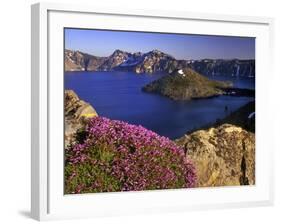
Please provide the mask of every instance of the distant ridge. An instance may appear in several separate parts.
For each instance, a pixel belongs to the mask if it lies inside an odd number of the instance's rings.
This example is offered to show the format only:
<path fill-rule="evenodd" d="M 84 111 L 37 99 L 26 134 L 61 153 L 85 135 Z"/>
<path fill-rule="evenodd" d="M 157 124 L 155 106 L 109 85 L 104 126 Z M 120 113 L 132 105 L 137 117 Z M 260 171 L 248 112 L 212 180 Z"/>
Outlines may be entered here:
<path fill-rule="evenodd" d="M 155 49 L 146 53 L 139 52 L 131 53 L 117 49 L 109 57 L 99 57 L 79 51 L 76 51 L 65 49 L 65 71 L 127 71 L 134 72 L 139 74 L 146 73 L 165 72 L 170 73 L 176 70 L 186 68 L 190 68 L 199 73 L 205 75 L 221 75 L 243 77 L 255 77 L 255 60 L 253 59 L 246 60 L 236 59 L 213 59 L 191 60 L 177 60 L 172 56 L 159 50 Z"/>

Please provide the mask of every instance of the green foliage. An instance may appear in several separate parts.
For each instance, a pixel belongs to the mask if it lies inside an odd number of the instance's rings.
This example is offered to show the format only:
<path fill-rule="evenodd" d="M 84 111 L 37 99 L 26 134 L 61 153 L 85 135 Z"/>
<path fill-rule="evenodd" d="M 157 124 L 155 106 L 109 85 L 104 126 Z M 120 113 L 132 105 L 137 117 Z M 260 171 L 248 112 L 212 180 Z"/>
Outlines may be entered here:
<path fill-rule="evenodd" d="M 84 163 L 75 164 L 67 163 L 65 167 L 65 193 L 87 193 L 121 191 L 121 183 L 115 177 L 111 175 L 111 169 L 113 160 L 115 153 L 111 150 L 109 146 L 103 145 L 96 145 L 88 148 L 86 155 L 88 159 Z"/>

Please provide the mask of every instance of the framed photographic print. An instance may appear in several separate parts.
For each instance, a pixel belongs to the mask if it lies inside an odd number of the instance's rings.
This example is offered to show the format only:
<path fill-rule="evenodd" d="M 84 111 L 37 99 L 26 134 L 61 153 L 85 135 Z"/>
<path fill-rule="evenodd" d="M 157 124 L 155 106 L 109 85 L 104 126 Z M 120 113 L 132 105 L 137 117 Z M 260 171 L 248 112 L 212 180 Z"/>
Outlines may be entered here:
<path fill-rule="evenodd" d="M 271 121 L 268 100 L 270 93 L 272 51 L 272 19 L 251 17 L 178 12 L 97 9 L 93 7 L 40 3 L 32 6 L 32 206 L 32 217 L 39 220 L 66 218 L 107 216 L 138 213 L 180 211 L 195 209 L 270 205 L 273 200 L 272 142 L 266 128 Z"/>

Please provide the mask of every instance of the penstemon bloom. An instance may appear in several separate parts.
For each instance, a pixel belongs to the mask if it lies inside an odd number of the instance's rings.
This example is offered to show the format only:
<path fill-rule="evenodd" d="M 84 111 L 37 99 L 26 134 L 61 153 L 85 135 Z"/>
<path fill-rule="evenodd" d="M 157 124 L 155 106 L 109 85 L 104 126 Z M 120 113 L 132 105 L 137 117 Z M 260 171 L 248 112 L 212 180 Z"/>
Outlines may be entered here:
<path fill-rule="evenodd" d="M 89 120 L 83 132 L 84 137 L 82 142 L 76 142 L 66 149 L 65 164 L 65 187 L 66 193 L 79 193 L 144 190 L 163 189 L 187 188 L 195 186 L 196 178 L 195 168 L 189 159 L 185 155 L 184 150 L 168 138 L 160 136 L 154 132 L 140 126 L 129 124 L 125 122 L 101 117 L 95 117 Z"/>

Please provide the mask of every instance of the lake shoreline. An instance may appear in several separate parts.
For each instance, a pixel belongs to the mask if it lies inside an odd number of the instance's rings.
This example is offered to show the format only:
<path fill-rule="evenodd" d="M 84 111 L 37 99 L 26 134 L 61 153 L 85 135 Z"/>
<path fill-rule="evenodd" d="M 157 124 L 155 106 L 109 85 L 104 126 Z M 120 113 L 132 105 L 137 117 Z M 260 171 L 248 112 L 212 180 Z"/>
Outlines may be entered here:
<path fill-rule="evenodd" d="M 140 75 L 132 73 L 116 72 L 71 72 L 65 75 L 65 88 L 74 90 L 81 99 L 91 104 L 97 111 L 99 115 L 116 120 L 122 120 L 135 125 L 141 125 L 161 135 L 174 139 L 178 138 L 183 135 L 188 131 L 203 126 L 208 123 L 213 122 L 226 116 L 225 108 L 227 105 L 229 111 L 234 111 L 254 99 L 251 97 L 238 97 L 226 95 L 204 99 L 177 102 L 156 94 L 148 94 L 141 91 L 141 87 L 150 82 L 164 76 L 166 74 Z M 238 83 L 233 83 L 237 86 L 248 87 L 253 80 L 240 78 Z"/>
<path fill-rule="evenodd" d="M 130 137 L 137 141 L 141 141 L 149 136 L 155 136 L 159 145 L 157 148 L 149 147 L 150 152 L 157 157 L 161 157 L 157 152 L 161 149 L 166 156 L 166 150 L 171 153 L 177 146 L 178 153 L 175 155 L 180 155 L 189 163 L 188 167 L 192 167 L 191 172 L 195 179 L 186 187 L 232 186 L 245 185 L 255 185 L 255 174 L 254 170 L 255 158 L 255 134 L 236 123 L 228 122 L 236 117 L 241 118 L 241 113 L 247 115 L 246 118 L 249 118 L 248 114 L 254 109 L 255 101 L 250 102 L 248 107 L 243 106 L 229 115 L 220 122 L 204 128 L 199 128 L 190 132 L 175 140 L 164 137 L 150 130 L 138 125 L 134 125 L 123 121 L 113 120 L 100 116 L 96 110 L 86 102 L 79 98 L 73 90 L 65 90 L 65 124 L 68 132 L 65 132 L 65 141 L 66 165 L 65 170 L 67 176 L 65 184 L 67 193 L 71 194 L 76 193 L 85 193 L 89 190 L 82 191 L 72 187 L 76 184 L 72 179 L 76 173 L 76 166 L 79 167 L 85 163 L 89 155 L 96 155 L 97 152 L 102 153 L 106 152 L 114 146 L 120 154 L 130 156 L 132 154 L 141 152 L 142 146 L 131 142 Z M 91 167 L 100 171 L 104 166 L 104 161 L 100 165 L 96 163 L 91 163 Z M 106 151 L 103 144 L 101 148 L 97 143 L 98 140 L 105 141 L 105 145 L 112 144 Z M 127 132 L 126 141 L 120 145 L 120 139 Z M 132 163 L 143 162 L 138 157 L 132 157 L 137 159 Z M 163 147 L 163 143 L 168 143 L 172 148 Z M 78 147 L 85 147 L 85 150 L 81 150 L 77 153 Z M 94 150 L 95 153 L 87 154 L 88 150 Z M 117 138 L 119 143 L 113 140 L 117 135 L 121 136 Z M 123 152 L 118 149 L 124 150 L 128 147 L 129 151 Z M 86 148 L 89 143 L 93 144 L 90 148 Z M 116 157 L 112 153 L 112 159 Z M 152 161 L 146 158 L 145 161 Z M 111 125 L 116 125 L 113 129 Z M 100 162 L 100 159 L 105 157 L 98 157 Z M 173 168 L 176 164 L 172 163 Z M 139 133 L 136 135 L 135 130 Z M 82 155 L 86 152 L 86 156 Z"/>

